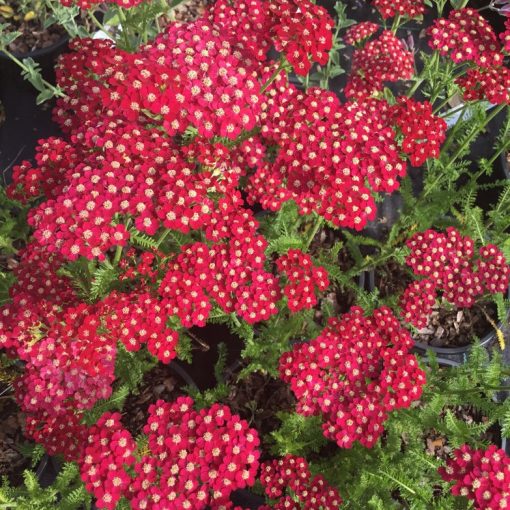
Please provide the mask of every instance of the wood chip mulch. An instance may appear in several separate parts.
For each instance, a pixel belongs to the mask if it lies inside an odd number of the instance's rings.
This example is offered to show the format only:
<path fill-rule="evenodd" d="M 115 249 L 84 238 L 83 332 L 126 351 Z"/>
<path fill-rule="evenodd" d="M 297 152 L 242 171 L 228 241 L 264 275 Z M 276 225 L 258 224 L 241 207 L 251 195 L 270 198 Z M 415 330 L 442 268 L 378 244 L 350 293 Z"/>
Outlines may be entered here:
<path fill-rule="evenodd" d="M 431 313 L 427 327 L 422 329 L 416 334 L 412 335 L 416 341 L 436 347 L 459 347 L 467 345 L 473 342 L 473 337 L 481 338 L 492 331 L 492 327 L 487 319 L 486 314 L 497 324 L 496 309 L 492 304 L 482 304 L 467 308 L 462 309 L 447 307 L 438 307 Z"/>

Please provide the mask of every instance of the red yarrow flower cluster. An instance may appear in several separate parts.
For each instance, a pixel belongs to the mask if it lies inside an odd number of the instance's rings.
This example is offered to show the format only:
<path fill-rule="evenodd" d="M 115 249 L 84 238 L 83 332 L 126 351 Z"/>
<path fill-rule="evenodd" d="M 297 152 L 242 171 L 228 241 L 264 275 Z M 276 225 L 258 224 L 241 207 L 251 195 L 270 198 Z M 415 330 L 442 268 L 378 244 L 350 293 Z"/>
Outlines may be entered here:
<path fill-rule="evenodd" d="M 81 304 L 46 320 L 46 324 L 39 324 L 28 331 L 33 335 L 18 350 L 19 356 L 26 361 L 23 375 L 14 382 L 16 400 L 26 416 L 27 424 L 25 435 L 41 443 L 53 454 L 63 454 L 68 460 L 74 460 L 79 456 L 81 445 L 80 440 L 83 430 L 79 423 L 79 418 L 84 410 L 91 409 L 98 400 L 110 398 L 115 374 L 116 344 L 99 332 L 101 325 L 100 320 L 87 305 Z"/>
<path fill-rule="evenodd" d="M 81 457 L 82 449 L 87 437 L 87 427 L 81 423 L 81 414 L 77 414 L 75 410 L 71 408 L 67 408 L 57 414 L 43 411 L 34 414 L 28 413 L 25 416 L 25 420 L 24 435 L 28 438 L 43 446 L 46 453 L 51 456 L 61 455 L 67 461 L 72 462 L 76 461 Z"/>
<path fill-rule="evenodd" d="M 350 27 L 345 33 L 344 40 L 346 43 L 354 46 L 362 42 L 369 37 L 377 32 L 380 28 L 378 24 L 369 21 L 365 21 L 356 24 Z"/>
<path fill-rule="evenodd" d="M 373 4 L 378 10 L 383 18 L 386 19 L 391 18 L 398 15 L 402 17 L 415 18 L 421 15 L 425 12 L 425 0 L 374 0 Z"/>
<path fill-rule="evenodd" d="M 276 80 L 271 89 L 267 109 L 263 116 L 262 138 L 269 143 L 278 145 L 280 150 L 275 160 L 260 166 L 251 177 L 247 187 L 249 203 L 259 202 L 264 209 L 277 210 L 288 200 L 294 200 L 298 205 L 300 214 L 307 215 L 314 211 L 338 227 L 348 227 L 360 230 L 375 216 L 375 202 L 365 180 L 377 191 L 393 191 L 399 187 L 398 177 L 404 177 L 406 168 L 400 156 L 395 139 L 396 135 L 389 123 L 389 105 L 384 101 L 341 104 L 333 93 L 317 88 L 311 88 L 302 94 L 281 80 Z"/>
<path fill-rule="evenodd" d="M 407 265 L 411 267 L 415 275 L 425 277 L 420 281 L 411 283 L 402 295 L 400 303 L 404 320 L 421 329 L 427 325 L 428 317 L 438 295 L 450 303 L 462 308 L 468 308 L 474 305 L 477 298 L 486 295 L 506 292 L 510 281 L 510 269 L 503 254 L 495 245 L 489 244 L 480 248 L 477 256 L 475 255 L 474 242 L 470 237 L 461 235 L 455 228 L 449 227 L 445 233 L 429 230 L 415 234 L 406 242 L 411 251 L 406 260 Z"/>
<path fill-rule="evenodd" d="M 98 313 L 101 317 L 103 327 L 107 331 L 110 338 L 121 341 L 127 350 L 131 352 L 137 351 L 145 344 L 149 352 L 163 363 L 169 363 L 176 355 L 176 348 L 178 341 L 178 336 L 177 332 L 166 326 L 168 315 L 165 308 L 157 299 L 146 292 L 142 293 L 132 292 L 128 294 L 113 292 L 100 303 Z"/>
<path fill-rule="evenodd" d="M 500 34 L 501 43 L 502 43 L 504 51 L 505 51 L 510 54 L 510 18 L 506 20 L 505 25 L 505 31 Z"/>
<path fill-rule="evenodd" d="M 170 315 L 177 315 L 184 327 L 205 326 L 213 305 L 211 299 L 226 313 L 234 312 L 251 324 L 267 319 L 278 311 L 276 304 L 281 297 L 278 278 L 264 270 L 266 241 L 263 236 L 251 234 L 245 225 L 242 238 L 234 238 L 226 243 L 217 243 L 210 246 L 199 242 L 181 247 L 181 253 L 172 260 L 159 288 L 159 292 L 163 299 L 163 303 Z"/>
<path fill-rule="evenodd" d="M 324 436 L 336 442 L 340 447 L 350 448 L 356 440 L 366 447 L 372 447 L 383 432 L 388 413 L 399 408 L 407 408 L 420 397 L 425 380 L 425 374 L 419 367 L 416 357 L 409 353 L 413 343 L 409 334 L 400 324 L 389 308 L 383 307 L 375 310 L 372 316 L 365 317 L 361 307 L 354 307 L 340 318 L 330 318 L 328 325 L 316 339 L 295 346 L 291 352 L 284 353 L 280 359 L 280 377 L 289 384 L 298 401 L 297 412 L 305 416 L 322 415 Z"/>
<path fill-rule="evenodd" d="M 17 282 L 9 289 L 11 301 L 0 309 L 0 349 L 6 349 L 8 354 L 14 357 L 22 357 L 25 345 L 33 341 L 33 332 L 42 326 L 42 330 L 46 330 L 50 323 L 57 320 L 64 306 L 70 306 L 78 304 L 78 300 L 69 280 L 57 274 L 57 270 L 62 263 L 62 259 L 48 253 L 36 243 L 30 243 L 19 252 L 19 261 L 13 272 Z"/>
<path fill-rule="evenodd" d="M 284 293 L 288 300 L 288 307 L 293 312 L 311 308 L 317 304 L 316 288 L 319 291 L 325 291 L 329 285 L 329 281 L 327 272 L 322 266 L 314 266 L 310 256 L 297 249 L 291 249 L 284 255 L 278 258 L 276 263 L 278 270 L 286 275 L 288 283 L 284 286 Z"/>
<path fill-rule="evenodd" d="M 232 39 L 237 46 L 248 52 L 258 60 L 262 61 L 266 60 L 268 52 L 272 44 L 272 32 L 276 20 L 271 13 L 265 0 L 249 0 L 242 2 L 230 2 L 227 0 L 218 0 L 211 5 L 209 19 L 215 24 L 221 25 L 225 31 L 232 34 Z"/>
<path fill-rule="evenodd" d="M 464 62 L 473 62 L 484 68 L 501 65 L 503 61 L 503 56 L 500 52 L 500 44 L 491 26 L 476 9 L 466 8 L 451 11 L 449 17 L 435 20 L 433 26 L 428 29 L 428 33 L 431 38 L 429 44 L 432 49 L 436 50 L 442 55 L 449 55 L 452 60 L 457 63 Z"/>
<path fill-rule="evenodd" d="M 86 487 L 96 498 L 98 508 L 112 510 L 123 496 L 129 500 L 132 510 L 154 510 L 164 508 L 170 510 L 201 510 L 209 507 L 214 510 L 232 508 L 228 498 L 233 491 L 253 485 L 259 464 L 258 437 L 256 430 L 249 428 L 247 422 L 232 414 L 228 407 L 215 404 L 199 411 L 193 410 L 193 400 L 187 397 L 180 397 L 173 404 L 160 400 L 150 406 L 148 421 L 144 428 L 145 440 L 142 447 L 138 447 L 130 433 L 121 425 L 119 413 L 105 413 L 96 425 L 90 428 L 88 438 L 80 465 L 81 475 Z"/>
<path fill-rule="evenodd" d="M 432 106 L 428 101 L 422 102 L 418 102 L 412 99 L 405 97 L 401 97 L 393 109 L 395 125 L 403 136 L 402 149 L 409 157 L 411 164 L 416 167 L 422 166 L 428 158 L 438 158 L 440 154 L 440 147 L 446 136 L 447 125 L 445 121 L 439 117 L 433 115 Z"/>
<path fill-rule="evenodd" d="M 14 186 L 10 186 L 6 189 L 8 196 L 26 204 L 30 199 L 45 196 L 49 198 L 55 198 L 62 192 L 66 182 L 67 175 L 72 172 L 78 162 L 78 153 L 72 145 L 59 138 L 53 137 L 40 141 L 36 149 L 36 167 L 27 161 L 13 167 L 13 178 Z"/>
<path fill-rule="evenodd" d="M 504 66 L 487 68 L 479 68 L 469 69 L 465 75 L 457 79 L 456 82 L 463 90 L 463 95 L 464 99 L 469 101 L 486 100 L 493 104 L 510 104 L 510 70 Z"/>
<path fill-rule="evenodd" d="M 284 53 L 288 61 L 293 67 L 296 74 L 304 76 L 310 71 L 312 61 L 324 65 L 329 61 L 328 53 L 332 46 L 333 39 L 332 30 L 335 24 L 325 8 L 317 5 L 308 0 L 269 0 L 268 9 L 276 19 L 274 30 L 275 35 L 274 42 L 276 50 Z"/>
<path fill-rule="evenodd" d="M 486 449 L 474 449 L 468 445 L 464 445 L 453 452 L 453 458 L 447 460 L 447 466 L 439 468 L 439 472 L 444 481 L 455 482 L 451 489 L 452 494 L 465 497 L 474 502 L 474 508 L 478 510 L 496 510 L 510 507 L 510 457 L 501 449 L 493 444 Z"/>
<path fill-rule="evenodd" d="M 402 42 L 390 30 L 384 30 L 380 36 L 370 41 L 362 48 L 356 49 L 353 56 L 351 69 L 348 82 L 345 89 L 345 95 L 350 98 L 363 99 L 383 90 L 385 83 L 411 79 L 414 73 L 414 56 L 412 52 L 407 50 Z"/>
<path fill-rule="evenodd" d="M 275 502 L 270 505 L 263 505 L 260 510 L 313 510 L 317 509 L 326 510 L 336 510 L 342 505 L 342 500 L 337 489 L 332 486 L 320 475 L 312 476 L 307 461 L 303 458 L 288 454 L 281 459 L 261 464 L 260 480 L 267 496 Z"/>

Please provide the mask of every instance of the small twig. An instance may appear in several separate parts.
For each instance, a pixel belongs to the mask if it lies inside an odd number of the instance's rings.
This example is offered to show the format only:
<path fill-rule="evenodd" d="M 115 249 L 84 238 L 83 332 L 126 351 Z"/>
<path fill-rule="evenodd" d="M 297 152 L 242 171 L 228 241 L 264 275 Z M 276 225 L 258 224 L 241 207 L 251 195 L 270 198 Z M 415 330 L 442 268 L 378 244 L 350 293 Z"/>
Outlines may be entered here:
<path fill-rule="evenodd" d="M 186 333 L 188 335 L 194 340 L 202 347 L 204 352 L 207 352 L 210 348 L 211 347 L 207 344 L 197 336 L 195 334 L 188 330 Z"/>
<path fill-rule="evenodd" d="M 26 147 L 26 145 L 23 145 L 16 155 L 12 161 L 4 168 L 2 172 L 2 176 L 4 181 L 5 184 L 6 182 L 5 175 L 8 170 L 10 170 L 11 166 L 12 168 Z"/>
<path fill-rule="evenodd" d="M 498 326 L 494 321 L 481 306 L 477 304 L 476 306 L 481 310 L 487 320 L 495 330 L 496 334 L 501 350 L 504 350 L 506 345 L 504 335 L 502 331 L 500 330 Z"/>

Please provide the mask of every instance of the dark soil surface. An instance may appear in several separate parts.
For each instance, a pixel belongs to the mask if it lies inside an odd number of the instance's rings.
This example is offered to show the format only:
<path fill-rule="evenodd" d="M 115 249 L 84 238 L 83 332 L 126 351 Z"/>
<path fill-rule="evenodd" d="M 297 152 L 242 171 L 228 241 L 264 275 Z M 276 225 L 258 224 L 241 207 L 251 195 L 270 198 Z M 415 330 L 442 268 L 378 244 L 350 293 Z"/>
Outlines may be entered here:
<path fill-rule="evenodd" d="M 341 287 L 337 285 L 330 285 L 326 292 L 319 296 L 319 301 L 326 300 L 330 302 L 336 315 L 345 313 L 355 304 L 356 296 L 352 289 Z M 311 255 L 315 257 L 319 250 L 330 250 L 338 240 L 339 232 L 329 228 L 323 228 L 315 238 L 310 248 Z M 355 262 L 350 254 L 348 249 L 344 246 L 340 251 L 338 255 L 338 267 L 344 272 L 348 272 L 355 264 Z M 322 315 L 319 309 L 315 318 L 320 322 Z"/>
<path fill-rule="evenodd" d="M 29 467 L 31 461 L 20 453 L 19 446 L 26 441 L 23 434 L 24 419 L 14 399 L 7 392 L 0 397 L 0 478 L 6 475 L 13 486 L 21 485 L 23 480 L 22 476 L 23 470 Z M 5 386 L 0 389 L 0 394 L 5 390 Z"/>
<path fill-rule="evenodd" d="M 147 422 L 149 406 L 160 399 L 167 401 L 173 401 L 179 397 L 184 395 L 182 388 L 186 383 L 176 376 L 168 366 L 160 363 L 154 368 L 145 374 L 138 393 L 134 394 L 130 394 L 125 403 L 122 413 L 123 416 L 122 421 L 127 430 L 135 437 L 142 433 L 143 428 Z"/>
<path fill-rule="evenodd" d="M 386 264 L 377 268 L 375 272 L 375 286 L 379 289 L 380 297 L 384 299 L 393 296 L 402 294 L 408 285 L 413 279 L 409 270 L 404 266 L 400 265 L 394 261 L 391 261 Z"/>
<path fill-rule="evenodd" d="M 18 2 L 14 0 L 6 0 L 6 5 L 12 7 L 14 13 L 19 14 L 19 21 L 12 17 L 3 17 L 0 13 L 0 23 L 5 23 L 9 25 L 12 32 L 19 31 L 22 35 L 9 45 L 8 49 L 13 52 L 20 54 L 25 54 L 35 50 L 49 47 L 58 42 L 66 32 L 61 26 L 54 24 L 47 28 L 43 28 L 41 19 L 36 18 L 27 22 L 23 20 L 23 13 L 18 13 Z"/>
<path fill-rule="evenodd" d="M 497 322 L 497 315 L 495 307 L 491 304 L 484 303 L 470 308 L 459 309 L 455 307 L 448 309 L 444 307 L 440 307 L 432 312 L 427 327 L 419 331 L 419 333 L 413 335 L 414 340 L 420 342 L 436 347 L 459 347 L 468 345 L 473 342 L 474 337 L 482 338 L 493 329 L 486 317 L 485 313 L 489 315 L 493 321 Z"/>
<path fill-rule="evenodd" d="M 475 337 L 482 338 L 492 330 L 492 326 L 488 320 L 486 314 L 497 324 L 497 312 L 495 306 L 490 303 L 482 303 L 471 308 L 458 308 L 447 303 L 443 306 L 439 306 L 431 314 L 428 325 L 413 335 L 413 340 L 435 347 L 453 348 L 470 345 Z M 411 274 L 407 268 L 391 260 L 388 264 L 377 268 L 375 276 L 375 285 L 379 289 L 381 298 L 387 298 L 393 296 L 400 296 L 404 291 L 409 283 L 413 280 Z"/>
<path fill-rule="evenodd" d="M 288 412 L 295 409 L 295 399 L 288 385 L 279 379 L 275 379 L 268 375 L 260 373 L 253 373 L 241 380 L 237 381 L 237 375 L 242 366 L 240 365 L 238 370 L 227 372 L 226 381 L 230 389 L 229 396 L 222 402 L 231 408 L 232 412 L 239 415 L 258 431 L 261 438 L 262 461 L 272 457 L 269 452 L 270 440 L 269 434 L 280 427 L 281 422 L 276 415 L 280 412 Z"/>

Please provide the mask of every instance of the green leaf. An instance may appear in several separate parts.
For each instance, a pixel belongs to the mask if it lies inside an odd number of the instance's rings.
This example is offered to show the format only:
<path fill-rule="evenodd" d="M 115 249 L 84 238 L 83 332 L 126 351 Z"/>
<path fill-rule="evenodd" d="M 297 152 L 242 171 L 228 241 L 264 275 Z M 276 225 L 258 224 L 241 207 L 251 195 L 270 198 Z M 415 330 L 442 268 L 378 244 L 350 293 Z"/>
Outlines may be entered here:
<path fill-rule="evenodd" d="M 45 89 L 39 93 L 36 99 L 36 104 L 39 105 L 55 97 L 55 90 L 49 89 Z"/>
<path fill-rule="evenodd" d="M 90 289 L 90 297 L 93 302 L 104 297 L 110 292 L 112 284 L 117 282 L 118 272 L 117 268 L 113 267 L 109 262 L 103 262 L 96 270 L 93 274 Z"/>
<path fill-rule="evenodd" d="M 9 47 L 9 45 L 13 43 L 16 39 L 22 35 L 21 32 L 4 32 L 4 27 L 8 27 L 10 25 L 4 24 L 0 24 L 0 48 L 5 49 Z"/>
<path fill-rule="evenodd" d="M 144 249 L 145 250 L 158 249 L 159 247 L 158 242 L 154 239 L 146 234 L 142 233 L 135 229 L 130 229 L 130 242 L 134 245 Z"/>

